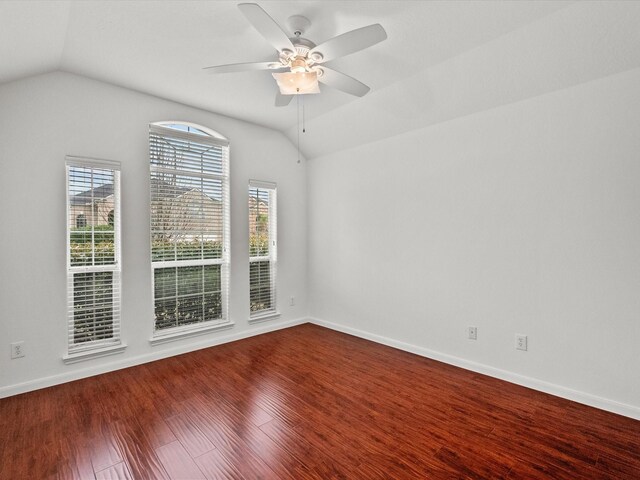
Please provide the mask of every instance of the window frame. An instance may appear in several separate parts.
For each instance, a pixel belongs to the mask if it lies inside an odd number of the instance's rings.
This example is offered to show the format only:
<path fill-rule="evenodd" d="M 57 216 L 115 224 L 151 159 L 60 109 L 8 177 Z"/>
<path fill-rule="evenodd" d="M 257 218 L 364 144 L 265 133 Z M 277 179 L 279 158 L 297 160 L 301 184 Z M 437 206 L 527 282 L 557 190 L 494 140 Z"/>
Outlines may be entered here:
<path fill-rule="evenodd" d="M 277 260 L 278 256 L 277 227 L 277 183 L 251 179 L 250 178 L 248 188 L 248 201 L 250 201 L 252 190 L 267 190 L 269 199 L 268 208 L 268 242 L 269 250 L 267 255 L 251 255 L 251 249 L 250 245 L 251 237 L 251 213 L 249 203 L 247 205 L 249 212 L 248 218 L 249 242 L 249 323 L 257 322 L 276 318 L 280 316 L 277 291 Z M 251 299 L 251 264 L 265 261 L 269 261 L 270 294 L 271 302 L 271 307 L 264 309 L 256 310 L 252 310 Z"/>
<path fill-rule="evenodd" d="M 217 132 L 204 126 L 182 121 L 163 121 L 149 124 L 149 149 L 151 145 L 151 134 L 172 136 L 184 139 L 190 137 L 195 142 L 213 145 L 222 149 L 223 156 L 222 163 L 222 173 L 195 172 L 186 170 L 174 169 L 170 172 L 181 176 L 207 178 L 221 181 L 222 192 L 222 250 L 220 258 L 204 258 L 189 260 L 154 260 L 152 239 L 154 231 L 152 221 L 150 223 L 151 287 L 151 297 L 153 310 L 152 333 L 149 343 L 156 345 L 196 335 L 204 334 L 214 330 L 229 328 L 233 326 L 229 312 L 230 260 L 230 185 L 229 170 L 230 147 L 228 140 Z M 155 273 L 156 269 L 200 266 L 205 267 L 211 265 L 220 265 L 221 311 L 221 319 L 198 322 L 191 324 L 157 329 Z M 150 182 L 153 177 L 154 172 L 163 172 L 165 168 L 152 165 L 151 152 L 149 150 Z M 191 127 L 199 132 L 190 132 L 173 126 Z M 150 186 L 150 196 L 153 193 Z M 154 213 L 151 211 L 151 221 Z M 176 294 L 176 301 L 180 295 Z"/>
<path fill-rule="evenodd" d="M 109 160 L 71 156 L 67 155 L 65 159 L 66 213 L 66 254 L 67 288 L 67 353 L 62 357 L 65 364 L 73 363 L 102 356 L 123 352 L 127 346 L 122 342 L 121 333 L 122 326 L 121 317 L 122 300 L 121 295 L 122 288 L 121 269 L 121 166 L 120 162 Z M 72 168 L 86 168 L 91 169 L 92 179 L 94 174 L 93 169 L 113 171 L 113 199 L 114 221 L 113 227 L 114 243 L 113 263 L 96 265 L 94 251 L 91 265 L 72 265 L 71 254 L 71 217 L 72 211 L 70 189 L 70 173 Z M 111 284 L 112 320 L 112 334 L 111 338 L 75 343 L 73 340 L 75 336 L 75 286 L 74 282 L 76 274 L 96 273 L 111 272 L 112 276 Z M 73 227 L 78 228 L 74 219 Z M 94 303 L 94 309 L 100 304 Z M 86 214 L 79 214 L 84 216 L 86 222 Z M 94 229 L 91 236 L 95 235 Z"/>

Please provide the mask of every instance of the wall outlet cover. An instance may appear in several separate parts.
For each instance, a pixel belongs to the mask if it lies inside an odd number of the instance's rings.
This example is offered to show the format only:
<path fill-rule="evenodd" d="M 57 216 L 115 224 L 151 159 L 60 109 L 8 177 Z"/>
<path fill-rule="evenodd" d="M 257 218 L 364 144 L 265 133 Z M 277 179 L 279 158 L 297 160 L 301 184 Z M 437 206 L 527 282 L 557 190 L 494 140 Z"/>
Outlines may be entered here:
<path fill-rule="evenodd" d="M 516 334 L 516 340 L 515 345 L 516 349 L 520 350 L 527 351 L 528 346 L 527 343 L 527 336 L 525 335 Z"/>
<path fill-rule="evenodd" d="M 10 344 L 11 348 L 11 358 L 13 359 L 20 358 L 25 356 L 24 347 L 24 341 L 20 341 L 18 342 L 14 342 Z"/>

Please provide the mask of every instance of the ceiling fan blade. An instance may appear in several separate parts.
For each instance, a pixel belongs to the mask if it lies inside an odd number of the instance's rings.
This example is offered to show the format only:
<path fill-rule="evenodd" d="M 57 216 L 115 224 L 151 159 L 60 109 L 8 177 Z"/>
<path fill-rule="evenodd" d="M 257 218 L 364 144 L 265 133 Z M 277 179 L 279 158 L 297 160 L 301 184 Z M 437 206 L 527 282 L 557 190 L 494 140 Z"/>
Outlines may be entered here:
<path fill-rule="evenodd" d="M 226 73 L 250 71 L 267 70 L 279 70 L 287 67 L 276 62 L 251 62 L 249 63 L 244 63 L 230 64 L 206 67 L 203 69 L 208 73 L 216 74 L 221 73 Z"/>
<path fill-rule="evenodd" d="M 322 63 L 336 58 L 345 56 L 369 47 L 386 39 L 387 35 L 383 27 L 379 24 L 374 24 L 339 35 L 317 46 L 310 51 L 308 55 L 312 59 L 314 53 L 320 53 L 323 58 L 315 63 Z"/>
<path fill-rule="evenodd" d="M 324 66 L 318 68 L 324 71 L 322 75 L 318 77 L 318 81 L 327 85 L 333 88 L 335 88 L 355 96 L 361 97 L 365 95 L 370 91 L 370 87 L 347 75 Z"/>
<path fill-rule="evenodd" d="M 274 47 L 280 52 L 287 50 L 293 53 L 296 51 L 288 36 L 284 31 L 258 4 L 250 3 L 242 3 L 237 6 L 247 19 L 262 36 Z"/>
<path fill-rule="evenodd" d="M 276 93 L 275 102 L 275 106 L 278 107 L 283 107 L 288 105 L 291 101 L 293 97 L 293 95 L 283 95 L 279 92 Z"/>

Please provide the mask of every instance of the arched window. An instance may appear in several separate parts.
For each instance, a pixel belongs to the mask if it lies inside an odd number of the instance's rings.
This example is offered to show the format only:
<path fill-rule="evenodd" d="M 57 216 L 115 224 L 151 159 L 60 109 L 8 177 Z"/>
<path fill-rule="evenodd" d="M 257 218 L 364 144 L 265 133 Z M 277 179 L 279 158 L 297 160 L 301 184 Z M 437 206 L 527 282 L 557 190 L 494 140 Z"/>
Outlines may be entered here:
<path fill-rule="evenodd" d="M 76 227 L 78 228 L 82 228 L 87 226 L 86 214 L 78 214 L 76 218 Z"/>
<path fill-rule="evenodd" d="M 229 184 L 228 141 L 220 134 L 206 127 L 186 122 L 169 121 L 150 124 L 151 232 L 155 318 L 154 338 L 163 341 L 172 336 L 182 337 L 192 331 L 214 328 L 230 323 L 227 312 L 229 257 Z"/>
<path fill-rule="evenodd" d="M 227 142 L 228 147 L 228 142 L 226 138 L 215 130 L 192 123 L 188 122 L 176 122 L 169 121 L 165 122 L 157 122 L 152 125 L 162 126 L 176 130 L 194 134 L 199 135 L 213 137 Z"/>

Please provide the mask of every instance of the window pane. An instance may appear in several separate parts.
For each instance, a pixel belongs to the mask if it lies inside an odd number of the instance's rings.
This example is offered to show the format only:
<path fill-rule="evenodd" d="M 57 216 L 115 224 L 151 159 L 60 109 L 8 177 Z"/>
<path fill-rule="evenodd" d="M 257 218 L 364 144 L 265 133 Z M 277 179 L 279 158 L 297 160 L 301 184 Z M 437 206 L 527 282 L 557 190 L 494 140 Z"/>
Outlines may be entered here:
<path fill-rule="evenodd" d="M 70 266 L 85 266 L 93 264 L 93 255 L 92 232 L 84 228 L 75 231 L 71 231 L 70 238 Z"/>
<path fill-rule="evenodd" d="M 193 324 L 206 321 L 222 319 L 221 271 L 221 265 L 200 266 L 169 268 L 156 268 L 154 272 L 156 307 L 156 329 L 160 329 Z"/>
<path fill-rule="evenodd" d="M 221 294 L 219 291 L 218 293 L 206 294 L 204 298 L 205 302 L 204 307 L 205 316 L 205 320 L 209 321 L 214 320 L 218 320 L 222 318 L 222 307 Z"/>
<path fill-rule="evenodd" d="M 272 295 L 271 272 L 271 266 L 269 261 L 250 262 L 250 311 L 266 310 L 272 308 Z"/>
<path fill-rule="evenodd" d="M 177 326 L 176 315 L 176 298 L 170 298 L 168 299 L 155 299 L 155 328 L 158 330 Z"/>
<path fill-rule="evenodd" d="M 249 188 L 249 221 L 250 243 L 250 257 L 269 255 L 269 191 L 265 189 Z"/>
<path fill-rule="evenodd" d="M 215 292 L 221 292 L 221 269 L 220 265 L 208 265 L 204 267 L 204 288 L 206 293 Z"/>
<path fill-rule="evenodd" d="M 176 272 L 176 268 L 159 268 L 154 270 L 154 292 L 155 298 L 175 297 L 177 293 Z"/>
<path fill-rule="evenodd" d="M 213 235 L 203 235 L 203 258 L 208 259 L 222 259 L 222 242 Z"/>
<path fill-rule="evenodd" d="M 152 252 L 154 261 L 201 259 L 202 258 L 222 258 L 223 215 L 222 192 L 223 185 L 221 180 L 182 175 L 170 174 L 152 171 L 151 205 Z"/>
<path fill-rule="evenodd" d="M 217 174 L 222 174 L 224 169 L 223 163 L 225 155 L 224 147 L 211 144 L 201 137 L 195 135 L 184 138 L 179 135 L 169 135 L 159 134 L 152 131 L 150 135 L 150 153 L 152 166 L 185 171 L 201 172 Z"/>
<path fill-rule="evenodd" d="M 152 261 L 168 261 L 175 260 L 176 256 L 176 246 L 175 242 L 171 240 L 170 236 L 165 236 L 159 233 L 152 234 Z"/>
<path fill-rule="evenodd" d="M 115 263 L 115 253 L 114 248 L 115 232 L 112 230 L 102 229 L 98 231 L 94 231 L 94 256 L 96 265 L 106 265 Z"/>
<path fill-rule="evenodd" d="M 178 286 L 178 296 L 194 294 L 203 294 L 203 266 L 197 266 L 195 267 L 181 267 L 177 268 Z"/>
<path fill-rule="evenodd" d="M 178 325 L 180 326 L 203 322 L 203 305 L 204 301 L 202 293 L 199 295 L 195 295 L 183 296 L 178 298 Z"/>
<path fill-rule="evenodd" d="M 77 167 L 71 166 L 68 171 L 69 207 L 70 265 L 75 266 L 98 265 L 107 265 L 115 263 L 115 250 L 114 241 L 115 237 L 114 218 L 115 197 L 114 192 L 115 171 L 89 167 Z"/>
<path fill-rule="evenodd" d="M 73 318 L 74 322 L 73 337 L 74 343 L 80 343 L 111 338 L 113 334 L 113 272 L 91 272 L 89 273 L 76 273 L 73 278 Z"/>

